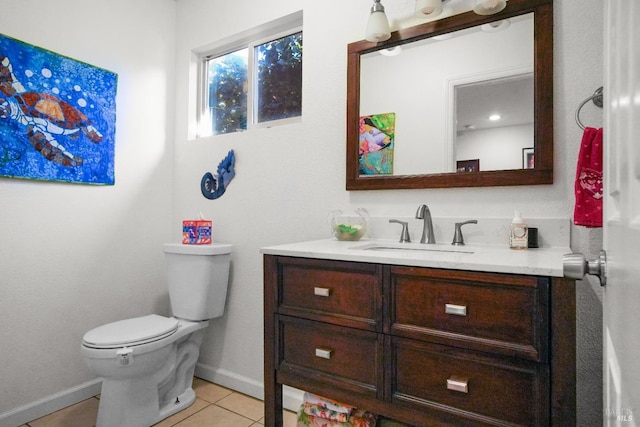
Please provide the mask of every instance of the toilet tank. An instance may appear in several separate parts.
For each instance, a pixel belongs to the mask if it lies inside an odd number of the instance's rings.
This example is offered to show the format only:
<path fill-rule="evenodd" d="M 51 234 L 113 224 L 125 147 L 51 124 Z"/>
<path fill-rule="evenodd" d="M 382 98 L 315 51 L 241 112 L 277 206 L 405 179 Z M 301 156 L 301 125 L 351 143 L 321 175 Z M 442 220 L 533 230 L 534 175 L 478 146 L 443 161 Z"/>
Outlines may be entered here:
<path fill-rule="evenodd" d="M 215 243 L 206 245 L 189 245 L 177 243 L 163 244 L 167 267 L 167 279 L 172 312 L 173 316 L 186 320 L 197 321 L 212 319 L 223 315 L 227 293 L 232 245 L 228 244 Z"/>

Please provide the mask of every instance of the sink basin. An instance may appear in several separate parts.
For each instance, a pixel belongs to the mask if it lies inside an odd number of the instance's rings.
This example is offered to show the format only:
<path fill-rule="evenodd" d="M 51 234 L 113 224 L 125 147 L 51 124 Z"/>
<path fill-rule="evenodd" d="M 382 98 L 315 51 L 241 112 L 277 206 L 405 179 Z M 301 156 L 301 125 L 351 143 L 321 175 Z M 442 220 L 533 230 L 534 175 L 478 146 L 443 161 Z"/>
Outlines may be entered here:
<path fill-rule="evenodd" d="M 383 251 L 404 252 L 408 251 L 425 252 L 457 253 L 468 254 L 473 254 L 475 251 L 448 244 L 432 244 L 410 243 L 377 242 L 373 242 L 351 247 L 352 250 L 377 251 Z"/>

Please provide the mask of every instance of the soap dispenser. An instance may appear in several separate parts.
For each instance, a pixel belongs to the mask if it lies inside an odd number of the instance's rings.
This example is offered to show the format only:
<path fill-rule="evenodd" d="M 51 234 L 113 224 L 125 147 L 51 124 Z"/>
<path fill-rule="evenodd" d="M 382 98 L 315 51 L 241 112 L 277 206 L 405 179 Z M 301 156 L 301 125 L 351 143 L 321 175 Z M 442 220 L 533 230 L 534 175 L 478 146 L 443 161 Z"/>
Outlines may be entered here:
<path fill-rule="evenodd" d="M 528 228 L 520 216 L 520 212 L 516 210 L 514 214 L 514 217 L 510 226 L 509 235 L 509 244 L 511 249 L 528 249 Z"/>

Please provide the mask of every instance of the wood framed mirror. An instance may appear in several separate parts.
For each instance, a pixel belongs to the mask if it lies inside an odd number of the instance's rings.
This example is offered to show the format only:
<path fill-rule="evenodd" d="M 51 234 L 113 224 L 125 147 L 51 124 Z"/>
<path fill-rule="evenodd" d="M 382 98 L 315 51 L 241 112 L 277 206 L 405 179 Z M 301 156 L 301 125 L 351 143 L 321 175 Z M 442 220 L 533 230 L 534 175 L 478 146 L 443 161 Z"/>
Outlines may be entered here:
<path fill-rule="evenodd" d="M 392 32 L 390 40 L 380 43 L 360 41 L 348 44 L 346 190 L 359 190 L 532 185 L 553 184 L 553 0 L 510 0 L 502 12 L 489 16 L 479 16 L 472 11 Z M 486 114 L 493 113 L 495 103 L 504 98 L 526 100 L 522 106 L 502 106 L 507 117 L 522 109 L 528 118 L 498 126 L 472 124 L 468 114 L 475 104 L 483 106 Z M 398 49 L 402 50 L 398 56 L 383 55 Z M 522 39 L 521 45 L 513 42 Z M 501 141 L 502 145 L 491 145 Z"/>

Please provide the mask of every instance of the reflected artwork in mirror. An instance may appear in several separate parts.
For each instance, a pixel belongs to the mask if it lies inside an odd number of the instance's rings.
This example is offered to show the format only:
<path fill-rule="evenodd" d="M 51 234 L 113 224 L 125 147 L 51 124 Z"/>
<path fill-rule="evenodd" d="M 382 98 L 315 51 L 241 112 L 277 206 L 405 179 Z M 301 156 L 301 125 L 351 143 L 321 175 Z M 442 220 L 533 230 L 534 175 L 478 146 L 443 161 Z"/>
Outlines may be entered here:
<path fill-rule="evenodd" d="M 347 110 L 347 190 L 491 186 L 549 184 L 553 182 L 552 37 L 552 0 L 510 0 L 505 10 L 493 16 L 481 16 L 468 12 L 394 32 L 385 43 L 358 42 L 349 44 Z M 363 118 L 394 111 L 393 167 L 380 174 L 362 173 L 363 154 L 361 136 Z M 522 162 L 523 149 L 532 149 L 536 164 Z"/>

